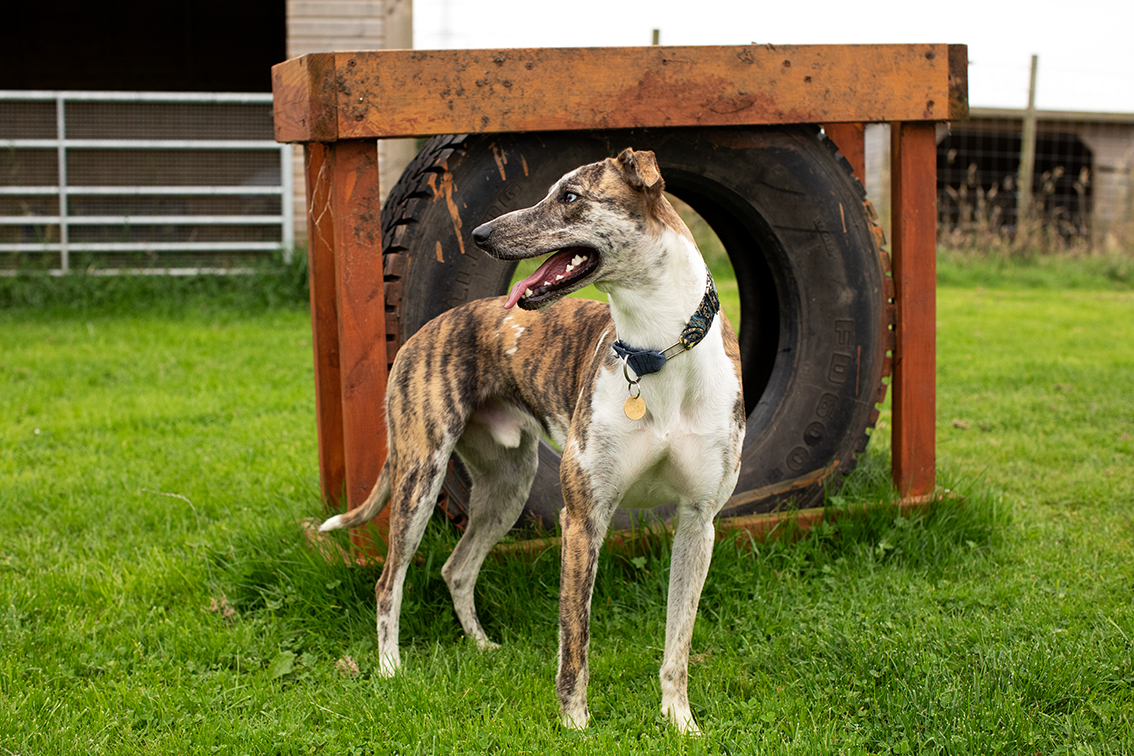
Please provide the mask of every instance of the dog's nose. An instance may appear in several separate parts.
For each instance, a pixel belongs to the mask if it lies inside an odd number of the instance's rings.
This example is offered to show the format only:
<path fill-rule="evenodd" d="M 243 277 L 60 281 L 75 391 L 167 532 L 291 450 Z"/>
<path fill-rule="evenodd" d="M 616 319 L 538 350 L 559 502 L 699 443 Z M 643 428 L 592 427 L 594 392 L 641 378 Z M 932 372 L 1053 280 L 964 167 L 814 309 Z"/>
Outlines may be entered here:
<path fill-rule="evenodd" d="M 493 231 L 491 222 L 479 226 L 472 231 L 472 239 L 477 246 L 483 247 L 487 242 Z"/>

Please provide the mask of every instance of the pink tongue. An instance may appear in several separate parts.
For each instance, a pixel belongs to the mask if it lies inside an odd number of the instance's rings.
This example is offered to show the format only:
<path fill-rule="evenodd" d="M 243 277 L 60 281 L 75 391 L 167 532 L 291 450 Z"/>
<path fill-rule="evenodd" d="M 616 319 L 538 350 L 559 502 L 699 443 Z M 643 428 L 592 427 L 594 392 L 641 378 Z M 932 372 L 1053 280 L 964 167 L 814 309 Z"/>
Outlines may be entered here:
<path fill-rule="evenodd" d="M 528 280 L 518 282 L 514 284 L 510 291 L 507 299 L 504 305 L 505 309 L 509 309 L 515 306 L 528 286 Z"/>
<path fill-rule="evenodd" d="M 569 261 L 567 258 L 570 252 L 558 252 L 550 257 L 531 275 L 525 279 L 514 284 L 511 289 L 504 305 L 506 309 L 513 308 L 528 288 L 535 288 L 550 278 L 557 269 L 564 269 Z"/>

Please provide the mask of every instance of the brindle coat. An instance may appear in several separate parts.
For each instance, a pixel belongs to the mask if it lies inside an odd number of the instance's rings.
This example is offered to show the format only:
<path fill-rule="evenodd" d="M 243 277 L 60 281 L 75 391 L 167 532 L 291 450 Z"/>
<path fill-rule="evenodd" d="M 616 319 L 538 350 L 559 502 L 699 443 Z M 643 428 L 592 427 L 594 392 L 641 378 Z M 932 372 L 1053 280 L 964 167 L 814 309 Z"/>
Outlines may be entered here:
<path fill-rule="evenodd" d="M 585 727 L 591 599 L 601 544 L 615 508 L 678 501 L 661 680 L 663 710 L 682 731 L 696 731 L 687 697 L 687 664 L 693 624 L 713 545 L 713 519 L 736 485 L 745 420 L 737 339 L 725 316 L 718 316 L 702 342 L 639 381 L 648 414 L 632 421 L 621 410 L 628 391 L 623 362 L 610 347 L 616 337 L 639 348 L 663 349 L 674 344 L 705 290 L 705 266 L 687 228 L 662 194 L 664 186 L 652 153 L 626 150 L 619 157 L 585 166 L 564 176 L 537 206 L 502 216 L 472 232 L 475 243 L 497 258 L 511 260 L 557 252 L 507 297 L 474 301 L 430 321 L 400 349 L 387 385 L 388 458 L 369 498 L 361 507 L 323 523 L 323 530 L 361 525 L 392 500 L 388 556 L 376 587 L 378 640 L 382 673 L 393 674 L 399 666 L 398 621 L 404 577 L 435 503 L 451 453 L 459 454 L 472 478 L 468 528 L 442 570 L 464 631 L 483 648 L 492 647 L 476 616 L 472 592 L 483 558 L 519 517 L 535 476 L 539 438 L 546 433 L 562 446 L 561 478 L 563 497 L 558 692 L 565 726 Z M 610 294 L 610 305 L 570 298 L 540 309 L 591 282 Z"/>

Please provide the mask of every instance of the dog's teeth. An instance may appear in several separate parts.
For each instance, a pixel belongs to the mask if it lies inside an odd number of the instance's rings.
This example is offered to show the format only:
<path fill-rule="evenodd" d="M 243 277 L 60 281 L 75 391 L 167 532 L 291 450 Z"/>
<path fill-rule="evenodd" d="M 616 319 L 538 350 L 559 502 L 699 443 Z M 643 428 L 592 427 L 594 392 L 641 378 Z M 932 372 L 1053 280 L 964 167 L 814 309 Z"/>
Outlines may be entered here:
<path fill-rule="evenodd" d="M 557 275 L 555 280 L 558 281 L 563 279 L 564 277 L 564 275 L 560 274 L 561 275 Z"/>
<path fill-rule="evenodd" d="M 576 266 L 572 264 L 568 264 L 565 269 L 565 273 L 570 273 Z"/>
<path fill-rule="evenodd" d="M 581 264 L 587 260 L 587 256 L 577 255 L 571 260 L 571 267 L 568 268 L 568 270 Z"/>
<path fill-rule="evenodd" d="M 530 287 L 525 289 L 524 295 L 529 297 L 533 295 L 533 291 Z"/>

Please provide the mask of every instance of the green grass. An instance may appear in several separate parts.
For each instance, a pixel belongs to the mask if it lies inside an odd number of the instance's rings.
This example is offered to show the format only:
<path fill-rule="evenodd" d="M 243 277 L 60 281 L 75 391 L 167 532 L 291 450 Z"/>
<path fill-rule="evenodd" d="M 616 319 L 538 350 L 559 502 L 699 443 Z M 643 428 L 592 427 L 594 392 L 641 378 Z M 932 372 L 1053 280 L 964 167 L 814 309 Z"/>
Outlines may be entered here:
<path fill-rule="evenodd" d="M 940 250 L 938 258 L 938 281 L 941 285 L 962 287 L 993 286 L 1000 288 L 1051 288 L 1085 290 L 1134 291 L 1134 254 L 1113 254 L 1094 256 L 1071 257 L 1057 254 L 1005 255 L 990 254 L 985 256 L 951 250 Z"/>
<path fill-rule="evenodd" d="M 309 324 L 298 288 L 257 283 L 122 281 L 82 291 L 74 281 L 31 284 L 0 309 L 0 745 L 0 753 L 757 753 L 1131 753 L 1134 741 L 1134 296 L 1113 282 L 1072 289 L 1005 282 L 987 265 L 980 280 L 939 289 L 939 445 L 942 484 L 964 496 L 903 518 L 888 506 L 820 528 L 800 540 L 753 544 L 737 536 L 718 545 L 695 632 L 689 695 L 705 737 L 684 740 L 660 719 L 657 673 L 664 628 L 667 552 L 604 555 L 596 589 L 590 696 L 593 726 L 584 733 L 563 731 L 555 721 L 557 558 L 490 561 L 478 589 L 481 617 L 502 650 L 484 655 L 462 640 L 438 571 L 456 536 L 440 522 L 433 523 L 409 579 L 402 621 L 404 675 L 378 679 L 373 634 L 373 570 L 326 563 L 305 548 L 296 519 L 319 514 Z M 876 442 L 831 508 L 855 509 L 888 496 L 887 411 Z M 340 672 L 349 656 L 359 674 Z"/>
<path fill-rule="evenodd" d="M 0 276 L 0 309 L 32 309 L 59 312 L 90 311 L 108 313 L 143 311 L 153 314 L 176 314 L 188 308 L 203 309 L 223 309 L 237 312 L 260 311 L 266 308 L 285 308 L 306 307 L 308 274 L 306 252 L 301 248 L 296 250 L 294 263 L 287 265 L 277 258 L 244 267 L 256 271 L 258 275 L 148 276 L 88 276 L 81 273 L 63 276 L 34 273 L 17 276 Z"/>

